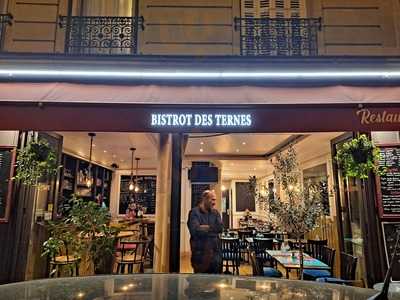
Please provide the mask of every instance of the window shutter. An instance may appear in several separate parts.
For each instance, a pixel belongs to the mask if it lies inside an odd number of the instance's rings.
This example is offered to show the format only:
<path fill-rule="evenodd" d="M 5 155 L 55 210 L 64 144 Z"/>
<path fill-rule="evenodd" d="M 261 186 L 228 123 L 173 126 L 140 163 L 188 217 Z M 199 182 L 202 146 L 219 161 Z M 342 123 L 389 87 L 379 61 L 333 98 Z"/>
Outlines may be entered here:
<path fill-rule="evenodd" d="M 305 0 L 242 0 L 242 17 L 252 18 L 264 18 L 268 17 L 273 18 L 306 18 Z"/>

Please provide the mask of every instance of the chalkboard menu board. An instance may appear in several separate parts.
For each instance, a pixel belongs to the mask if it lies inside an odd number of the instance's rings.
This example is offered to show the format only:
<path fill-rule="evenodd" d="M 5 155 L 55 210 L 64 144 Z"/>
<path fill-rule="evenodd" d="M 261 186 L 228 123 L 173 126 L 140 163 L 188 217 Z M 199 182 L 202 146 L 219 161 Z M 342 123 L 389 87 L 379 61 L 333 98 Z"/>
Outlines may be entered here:
<path fill-rule="evenodd" d="M 378 205 L 380 212 L 380 216 L 383 218 L 387 218 L 400 217 L 400 146 L 380 146 L 381 156 L 380 160 L 379 165 L 386 168 L 385 174 L 377 178 L 377 188 L 378 196 L 377 194 Z"/>
<path fill-rule="evenodd" d="M 397 235 L 400 231 L 400 222 L 383 222 L 382 225 L 384 238 L 386 257 L 389 266 L 393 254 L 395 250 L 395 247 Z M 400 246 L 396 250 L 395 262 L 392 273 L 392 281 L 400 281 Z"/>
<path fill-rule="evenodd" d="M 14 148 L 10 147 L 0 147 L 0 222 L 8 221 L 10 205 L 12 184 L 11 179 L 13 176 L 13 166 L 15 162 L 15 153 Z"/>
<path fill-rule="evenodd" d="M 136 202 L 136 203 L 146 207 L 146 214 L 155 214 L 156 204 L 156 176 L 138 176 L 136 181 L 139 188 L 138 192 L 129 191 L 130 176 L 121 176 L 120 187 L 120 195 L 119 210 L 119 214 L 125 214 L 129 204 L 132 201 Z M 134 181 L 136 176 L 133 176 Z"/>

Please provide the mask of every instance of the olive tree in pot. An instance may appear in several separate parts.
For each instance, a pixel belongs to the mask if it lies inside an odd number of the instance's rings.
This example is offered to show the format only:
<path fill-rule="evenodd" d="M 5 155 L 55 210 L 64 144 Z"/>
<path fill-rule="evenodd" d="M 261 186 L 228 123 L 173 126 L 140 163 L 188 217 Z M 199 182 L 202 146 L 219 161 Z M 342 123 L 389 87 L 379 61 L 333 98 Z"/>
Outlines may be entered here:
<path fill-rule="evenodd" d="M 278 153 L 271 162 L 274 168 L 274 180 L 276 184 L 280 185 L 282 193 L 275 193 L 274 197 L 265 196 L 258 192 L 258 186 L 256 177 L 250 177 L 249 183 L 250 191 L 256 198 L 258 202 L 264 203 L 268 213 L 274 221 L 276 227 L 296 237 L 299 245 L 299 255 L 300 275 L 303 279 L 304 258 L 303 251 L 300 240 L 305 234 L 315 229 L 319 226 L 319 219 L 322 215 L 323 211 L 323 206 L 321 200 L 321 191 L 318 185 L 309 183 L 302 186 L 301 173 L 298 165 L 296 152 L 292 146 L 285 152 Z"/>
<path fill-rule="evenodd" d="M 85 253 L 87 258 L 92 262 L 95 274 L 108 274 L 112 273 L 113 254 L 115 250 L 115 246 L 119 229 L 115 228 L 109 227 L 109 223 L 111 218 L 109 211 L 105 208 L 103 208 L 94 202 L 78 198 L 71 199 L 72 205 L 67 218 L 68 222 L 74 224 L 82 240 L 83 250 Z"/>

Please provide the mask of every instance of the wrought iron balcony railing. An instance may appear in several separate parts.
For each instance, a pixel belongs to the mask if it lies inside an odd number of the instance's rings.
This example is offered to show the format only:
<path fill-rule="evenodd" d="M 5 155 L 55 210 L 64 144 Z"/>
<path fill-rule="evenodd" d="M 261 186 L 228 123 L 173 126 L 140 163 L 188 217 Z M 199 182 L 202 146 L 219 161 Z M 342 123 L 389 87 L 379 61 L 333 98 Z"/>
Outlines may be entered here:
<path fill-rule="evenodd" d="M 65 41 L 65 54 L 108 55 L 132 55 L 137 54 L 138 46 L 138 31 L 144 29 L 144 21 L 143 17 L 125 17 L 103 16 L 71 16 L 73 17 L 60 16 L 59 25 L 66 28 Z"/>
<path fill-rule="evenodd" d="M 235 30 L 240 32 L 240 47 L 241 55 L 246 56 L 313 56 L 318 55 L 318 33 L 321 29 L 321 19 L 309 19 L 293 18 L 289 19 L 279 18 L 235 18 Z"/>
<path fill-rule="evenodd" d="M 4 39 L 6 26 L 8 25 L 12 25 L 12 21 L 13 17 L 11 14 L 0 14 L 0 50 L 2 50 Z"/>

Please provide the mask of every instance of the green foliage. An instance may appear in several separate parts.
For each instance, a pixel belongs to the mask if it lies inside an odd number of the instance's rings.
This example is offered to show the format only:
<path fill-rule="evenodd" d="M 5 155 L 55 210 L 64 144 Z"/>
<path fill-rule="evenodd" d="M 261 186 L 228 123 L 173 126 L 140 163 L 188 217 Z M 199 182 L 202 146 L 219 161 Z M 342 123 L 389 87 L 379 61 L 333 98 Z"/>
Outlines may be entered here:
<path fill-rule="evenodd" d="M 101 207 L 95 202 L 74 197 L 69 201 L 70 208 L 64 218 L 56 222 L 49 222 L 48 227 L 50 233 L 50 237 L 43 245 L 43 255 L 47 255 L 54 256 L 59 254 L 62 247 L 67 247 L 74 253 L 79 253 L 82 257 L 86 254 L 93 262 L 95 269 L 109 261 L 114 252 L 115 248 L 116 239 L 119 229 L 110 227 L 108 225 L 110 221 L 111 217 L 107 209 Z"/>
<path fill-rule="evenodd" d="M 250 192 L 254 194 L 258 202 L 266 203 L 269 215 L 275 226 L 287 232 L 299 237 L 312 230 L 318 227 L 318 221 L 323 212 L 323 206 L 321 201 L 322 191 L 319 184 L 308 183 L 305 187 L 301 185 L 301 172 L 299 171 L 296 152 L 291 145 L 287 152 L 278 154 L 272 162 L 274 169 L 274 180 L 276 184 L 280 184 L 282 192 L 282 197 L 276 194 L 274 198 L 263 195 L 257 190 L 257 181 L 255 177 L 250 177 L 249 182 Z"/>
<path fill-rule="evenodd" d="M 47 257 L 53 258 L 57 256 L 61 252 L 64 245 L 63 241 L 59 239 L 56 237 L 48 237 L 50 238 L 43 243 L 43 247 L 42 256 L 49 256 Z"/>
<path fill-rule="evenodd" d="M 87 201 L 74 197 L 72 200 L 72 206 L 69 212 L 69 216 L 67 218 L 67 222 L 73 223 L 82 238 L 84 251 L 86 251 L 94 264 L 95 268 L 98 266 L 103 264 L 109 257 L 113 255 L 115 249 L 116 237 L 119 231 L 118 229 L 109 227 L 108 225 L 110 221 L 111 217 L 107 209 L 101 207 L 96 203 L 92 201 Z"/>
<path fill-rule="evenodd" d="M 43 249 L 42 256 L 48 256 L 52 258 L 60 254 L 64 251 L 68 255 L 79 253 L 81 246 L 80 240 L 76 238 L 76 231 L 74 226 L 68 222 L 60 221 L 53 222 L 49 221 L 47 225 L 48 230 L 50 236 L 48 240 L 43 243 Z"/>
<path fill-rule="evenodd" d="M 40 179 L 51 176 L 56 175 L 58 168 L 56 155 L 49 145 L 46 141 L 42 139 L 38 139 L 37 141 L 33 141 L 29 142 L 25 148 L 18 151 L 16 166 L 17 166 L 15 179 L 21 180 L 22 183 L 33 186 L 37 184 Z"/>
<path fill-rule="evenodd" d="M 380 156 L 380 151 L 364 133 L 356 138 L 353 139 L 343 144 L 338 151 L 335 158 L 343 172 L 345 177 L 353 177 L 361 179 L 367 179 L 370 172 L 374 172 L 376 174 L 381 175 L 384 173 L 384 169 L 380 168 L 377 163 L 379 162 Z"/>

